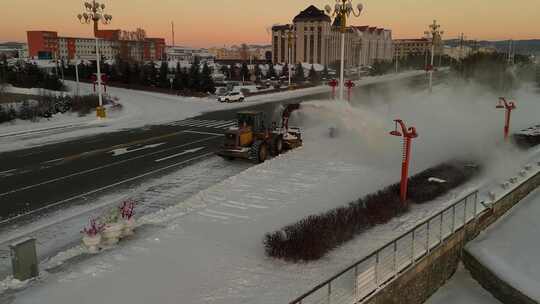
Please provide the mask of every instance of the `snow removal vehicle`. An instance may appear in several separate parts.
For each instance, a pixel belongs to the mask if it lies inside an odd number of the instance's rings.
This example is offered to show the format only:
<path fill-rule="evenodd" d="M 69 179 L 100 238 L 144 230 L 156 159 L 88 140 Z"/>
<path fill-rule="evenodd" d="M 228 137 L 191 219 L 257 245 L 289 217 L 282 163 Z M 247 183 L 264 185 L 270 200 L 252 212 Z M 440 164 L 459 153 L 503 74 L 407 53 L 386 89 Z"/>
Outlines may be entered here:
<path fill-rule="evenodd" d="M 237 126 L 229 128 L 225 134 L 224 142 L 217 154 L 225 159 L 232 160 L 238 158 L 243 159 L 247 159 L 255 163 L 263 163 L 270 155 L 276 156 L 287 150 L 293 149 L 302 146 L 302 138 L 300 128 L 290 127 L 288 124 L 291 113 L 299 108 L 299 104 L 290 104 L 285 107 L 281 117 L 281 126 L 278 127 L 274 121 L 271 127 L 265 126 L 264 117 L 264 113 L 259 111 L 243 111 L 237 113 Z"/>

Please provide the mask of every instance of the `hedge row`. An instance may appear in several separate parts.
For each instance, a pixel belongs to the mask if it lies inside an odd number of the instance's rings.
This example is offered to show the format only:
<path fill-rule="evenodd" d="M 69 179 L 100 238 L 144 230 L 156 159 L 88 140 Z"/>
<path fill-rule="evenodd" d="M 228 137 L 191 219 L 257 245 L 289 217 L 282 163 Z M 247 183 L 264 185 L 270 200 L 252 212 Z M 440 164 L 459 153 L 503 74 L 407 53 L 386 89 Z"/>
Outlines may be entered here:
<path fill-rule="evenodd" d="M 330 251 L 346 242 L 375 225 L 383 224 L 408 211 L 408 205 L 412 203 L 424 203 L 444 194 L 471 179 L 478 171 L 476 167 L 467 165 L 461 161 L 442 164 L 424 171 L 409 179 L 409 202 L 406 207 L 400 202 L 399 195 L 400 184 L 394 184 L 373 194 L 368 195 L 348 205 L 331 210 L 322 214 L 309 216 L 293 224 L 286 226 L 279 230 L 265 235 L 264 242 L 265 251 L 268 256 L 293 261 L 307 261 L 319 259 Z M 445 183 L 429 182 L 430 176 L 445 180 Z"/>

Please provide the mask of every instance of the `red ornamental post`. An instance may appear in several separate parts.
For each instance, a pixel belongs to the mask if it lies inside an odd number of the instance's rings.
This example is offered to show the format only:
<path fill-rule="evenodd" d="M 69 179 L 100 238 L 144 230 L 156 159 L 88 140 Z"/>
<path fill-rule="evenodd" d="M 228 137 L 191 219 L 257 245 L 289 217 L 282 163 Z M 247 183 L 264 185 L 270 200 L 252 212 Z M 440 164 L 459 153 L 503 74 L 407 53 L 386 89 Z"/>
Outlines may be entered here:
<path fill-rule="evenodd" d="M 95 74 L 92 74 L 90 78 L 91 82 L 92 80 L 93 86 L 93 91 L 95 94 L 96 90 L 96 84 L 97 78 Z"/>
<path fill-rule="evenodd" d="M 333 79 L 327 84 L 332 87 L 332 99 L 335 99 L 335 88 L 337 87 L 338 83 L 339 82 L 335 79 Z"/>
<path fill-rule="evenodd" d="M 407 198 L 408 176 L 408 171 L 410 159 L 411 147 L 411 143 L 412 139 L 418 137 L 415 127 L 411 127 L 407 128 L 404 122 L 400 118 L 395 120 L 395 130 L 389 133 L 394 136 L 403 137 L 404 139 L 402 166 L 401 180 L 400 189 L 400 199 L 403 205 L 407 204 L 406 203 Z M 401 128 L 401 133 L 398 129 L 398 124 Z"/>
<path fill-rule="evenodd" d="M 499 98 L 499 102 L 496 107 L 496 108 L 505 109 L 505 118 L 504 133 L 504 137 L 505 141 L 507 141 L 509 136 L 510 122 L 511 114 L 512 110 L 516 109 L 515 101 L 507 101 L 505 97 L 501 97 Z"/>
<path fill-rule="evenodd" d="M 104 92 L 107 93 L 107 87 L 106 85 L 108 80 L 108 76 L 106 74 L 102 74 L 101 77 L 101 81 L 104 88 Z"/>
<path fill-rule="evenodd" d="M 348 100 L 350 103 L 351 99 L 351 93 L 352 89 L 355 85 L 353 81 L 349 80 L 345 83 L 345 85 L 348 89 Z"/>

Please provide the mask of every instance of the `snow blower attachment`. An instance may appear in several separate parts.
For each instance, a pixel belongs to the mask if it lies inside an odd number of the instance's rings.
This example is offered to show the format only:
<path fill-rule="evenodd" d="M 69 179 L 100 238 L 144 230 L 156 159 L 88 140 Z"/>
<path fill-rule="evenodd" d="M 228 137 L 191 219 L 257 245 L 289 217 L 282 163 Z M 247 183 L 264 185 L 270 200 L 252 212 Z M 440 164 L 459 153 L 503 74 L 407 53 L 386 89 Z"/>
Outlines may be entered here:
<path fill-rule="evenodd" d="M 299 104 L 289 104 L 285 108 L 282 114 L 281 126 L 279 128 L 274 121 L 271 128 L 265 127 L 264 122 L 264 113 L 255 111 L 243 111 L 237 113 L 238 126 L 229 128 L 226 132 L 223 145 L 217 153 L 221 157 L 230 160 L 237 158 L 247 159 L 257 163 L 262 163 L 268 158 L 269 154 L 276 156 L 287 150 L 293 149 L 302 146 L 302 140 L 300 128 L 290 127 L 288 124 L 291 113 L 299 108 Z"/>

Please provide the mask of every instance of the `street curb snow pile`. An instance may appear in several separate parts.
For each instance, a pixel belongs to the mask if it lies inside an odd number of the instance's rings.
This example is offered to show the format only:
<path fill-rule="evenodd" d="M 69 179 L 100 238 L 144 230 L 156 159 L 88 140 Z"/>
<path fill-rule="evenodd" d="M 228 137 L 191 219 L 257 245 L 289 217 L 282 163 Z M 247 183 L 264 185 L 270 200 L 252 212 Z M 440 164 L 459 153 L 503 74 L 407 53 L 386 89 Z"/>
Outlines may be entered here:
<path fill-rule="evenodd" d="M 375 193 L 370 194 L 351 203 L 347 206 L 336 208 L 321 214 L 309 216 L 293 224 L 288 225 L 277 231 L 266 234 L 263 241 L 266 254 L 270 257 L 278 258 L 290 261 L 305 261 L 318 260 L 330 251 L 350 240 L 374 226 L 386 223 L 396 216 L 400 216 L 408 211 L 408 205 L 412 203 L 419 204 L 428 202 L 467 182 L 479 173 L 479 168 L 461 161 L 451 161 L 426 170 L 414 176 L 409 179 L 409 194 L 407 207 L 402 205 L 399 198 L 400 184 L 393 184 Z M 444 183 L 432 181 L 434 178 L 445 181 Z"/>

